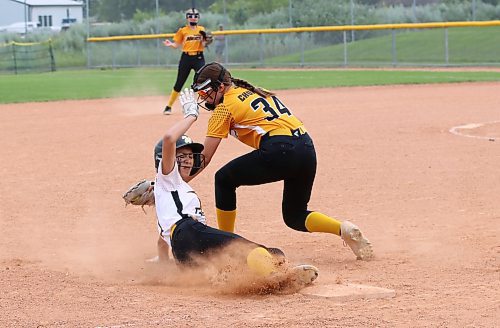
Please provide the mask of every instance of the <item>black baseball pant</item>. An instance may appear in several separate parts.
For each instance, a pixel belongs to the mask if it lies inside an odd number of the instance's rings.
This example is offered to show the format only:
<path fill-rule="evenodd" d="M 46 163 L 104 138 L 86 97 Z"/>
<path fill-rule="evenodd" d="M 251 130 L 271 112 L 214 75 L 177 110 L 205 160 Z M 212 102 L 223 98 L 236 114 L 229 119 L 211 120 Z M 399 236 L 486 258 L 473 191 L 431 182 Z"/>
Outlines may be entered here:
<path fill-rule="evenodd" d="M 262 247 L 266 249 L 278 259 L 285 256 L 283 252 L 277 248 L 268 248 L 264 246 L 248 240 L 239 235 L 213 228 L 195 220 L 190 217 L 186 217 L 176 222 L 171 241 L 173 255 L 177 262 L 184 265 L 196 265 L 195 256 L 210 255 L 222 250 L 226 246 L 232 243 L 238 243 L 243 246 L 239 251 L 239 257 L 241 261 L 246 263 L 246 257 L 251 250 L 257 247 Z M 243 251 L 247 248 L 248 252 Z"/>
<path fill-rule="evenodd" d="M 203 51 L 196 55 L 189 55 L 183 52 L 180 59 L 178 67 L 177 78 L 175 84 L 173 88 L 176 92 L 180 92 L 186 81 L 190 73 L 191 69 L 198 71 L 201 67 L 205 65 L 205 61 Z"/>
<path fill-rule="evenodd" d="M 310 212 L 307 208 L 310 198 L 316 172 L 317 162 L 315 150 L 312 140 L 307 133 L 299 136 L 262 136 L 259 149 L 234 159 L 218 170 L 215 176 L 215 187 L 216 207 L 222 210 L 231 211 L 236 209 L 236 188 L 243 185 L 259 185 L 283 180 L 284 184 L 282 204 L 282 214 L 286 225 L 295 230 L 307 232 L 305 225 L 306 218 Z"/>

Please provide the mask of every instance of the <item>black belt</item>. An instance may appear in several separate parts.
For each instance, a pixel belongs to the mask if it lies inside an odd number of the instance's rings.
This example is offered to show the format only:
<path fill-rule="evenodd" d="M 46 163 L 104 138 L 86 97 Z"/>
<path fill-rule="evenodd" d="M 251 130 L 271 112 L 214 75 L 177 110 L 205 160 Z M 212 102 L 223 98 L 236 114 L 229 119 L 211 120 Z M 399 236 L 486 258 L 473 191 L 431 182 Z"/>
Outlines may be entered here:
<path fill-rule="evenodd" d="M 192 52 L 183 52 L 183 54 L 185 54 L 189 56 L 197 56 L 203 54 L 203 51 L 196 51 Z"/>
<path fill-rule="evenodd" d="M 261 137 L 260 143 L 261 142 L 262 144 L 262 142 L 267 140 L 272 137 L 284 136 L 285 137 L 299 138 L 307 134 L 307 132 L 303 126 L 300 127 L 296 129 L 287 129 L 283 128 L 270 131 Z"/>

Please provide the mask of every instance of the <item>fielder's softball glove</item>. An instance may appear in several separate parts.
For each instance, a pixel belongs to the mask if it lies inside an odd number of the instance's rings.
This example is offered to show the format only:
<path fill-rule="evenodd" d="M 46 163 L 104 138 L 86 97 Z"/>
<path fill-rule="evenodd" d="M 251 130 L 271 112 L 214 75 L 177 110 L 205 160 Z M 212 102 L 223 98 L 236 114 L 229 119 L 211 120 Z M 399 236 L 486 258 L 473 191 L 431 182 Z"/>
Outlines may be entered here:
<path fill-rule="evenodd" d="M 122 196 L 127 206 L 129 204 L 141 206 L 142 208 L 146 205 L 152 206 L 155 205 L 154 190 L 154 182 L 147 180 L 142 180 L 127 190 L 128 191 Z"/>
<path fill-rule="evenodd" d="M 210 45 L 213 41 L 213 36 L 210 32 L 200 31 L 200 35 L 201 34 L 203 38 L 204 44 L 206 46 Z"/>

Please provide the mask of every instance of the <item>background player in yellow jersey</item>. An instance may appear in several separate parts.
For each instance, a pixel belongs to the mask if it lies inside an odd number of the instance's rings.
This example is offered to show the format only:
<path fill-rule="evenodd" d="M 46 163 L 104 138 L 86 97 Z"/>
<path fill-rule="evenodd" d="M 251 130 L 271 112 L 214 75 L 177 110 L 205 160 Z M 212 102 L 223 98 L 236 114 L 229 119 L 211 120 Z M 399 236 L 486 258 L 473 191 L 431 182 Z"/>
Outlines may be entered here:
<path fill-rule="evenodd" d="M 192 68 L 195 72 L 198 70 L 205 64 L 204 54 L 203 53 L 205 46 L 211 42 L 210 38 L 207 39 L 207 35 L 203 26 L 198 25 L 200 15 L 197 9 L 191 8 L 186 13 L 187 25 L 180 28 L 173 37 L 173 42 L 167 39 L 163 43 L 165 46 L 175 48 L 182 47 L 182 53 L 178 68 L 177 78 L 168 102 L 163 112 L 163 113 L 167 115 L 171 113 L 171 109 L 189 75 Z"/>
<path fill-rule="evenodd" d="M 284 187 L 282 205 L 282 214 L 286 225 L 295 230 L 307 232 L 324 232 L 339 235 L 349 246 L 359 259 L 370 259 L 373 255 L 371 243 L 363 235 L 358 227 L 349 221 L 341 221 L 318 212 L 307 209 L 315 176 L 317 163 L 314 145 L 303 124 L 275 94 L 267 90 L 256 87 L 244 80 L 232 78 L 230 72 L 220 64 L 214 62 L 204 66 L 196 73 L 192 87 L 199 95 L 200 104 L 207 109 L 213 111 L 208 124 L 208 130 L 204 144 L 205 166 L 210 162 L 222 139 L 230 134 L 256 150 L 232 160 L 215 173 L 215 193 L 217 218 L 219 229 L 233 232 L 236 215 L 236 189 L 243 185 L 257 185 L 284 180 Z"/>

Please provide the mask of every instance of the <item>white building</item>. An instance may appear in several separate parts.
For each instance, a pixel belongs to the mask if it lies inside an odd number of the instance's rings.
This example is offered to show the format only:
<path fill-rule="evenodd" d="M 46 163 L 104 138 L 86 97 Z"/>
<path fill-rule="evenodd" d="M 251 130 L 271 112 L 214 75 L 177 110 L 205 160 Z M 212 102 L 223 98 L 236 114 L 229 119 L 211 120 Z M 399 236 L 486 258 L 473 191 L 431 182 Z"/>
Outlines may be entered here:
<path fill-rule="evenodd" d="M 61 27 L 63 24 L 63 19 L 68 20 L 69 18 L 73 22 L 78 23 L 82 23 L 83 19 L 83 1 L 61 0 L 0 0 L 0 26 L 5 26 L 22 22 L 37 22 L 39 27 Z"/>

